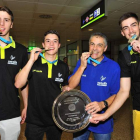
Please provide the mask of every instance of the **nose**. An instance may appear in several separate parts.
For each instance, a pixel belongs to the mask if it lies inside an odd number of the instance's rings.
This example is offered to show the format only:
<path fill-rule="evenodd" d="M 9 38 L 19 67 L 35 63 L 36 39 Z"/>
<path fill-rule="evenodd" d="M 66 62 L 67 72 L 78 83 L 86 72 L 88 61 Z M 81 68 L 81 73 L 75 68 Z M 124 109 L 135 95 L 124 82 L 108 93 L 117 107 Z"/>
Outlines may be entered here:
<path fill-rule="evenodd" d="M 50 41 L 50 42 L 51 47 L 54 43 L 53 41 Z"/>
<path fill-rule="evenodd" d="M 4 20 L 2 19 L 0 19 L 0 25 L 4 25 Z"/>
<path fill-rule="evenodd" d="M 129 32 L 132 33 L 133 33 L 133 27 L 130 26 L 129 28 Z"/>
<path fill-rule="evenodd" d="M 96 50 L 97 49 L 97 45 L 94 45 L 93 50 Z"/>

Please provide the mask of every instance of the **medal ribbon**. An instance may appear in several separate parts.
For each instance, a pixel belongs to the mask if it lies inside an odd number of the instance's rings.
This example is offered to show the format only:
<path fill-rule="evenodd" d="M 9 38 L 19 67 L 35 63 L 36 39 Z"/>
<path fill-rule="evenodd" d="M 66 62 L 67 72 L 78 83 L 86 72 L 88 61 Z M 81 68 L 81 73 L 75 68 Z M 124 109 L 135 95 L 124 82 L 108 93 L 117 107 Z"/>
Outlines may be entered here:
<path fill-rule="evenodd" d="M 90 64 L 90 60 L 96 63 L 96 64 L 100 64 L 100 62 L 95 59 L 94 59 L 90 57 L 89 57 L 87 61 L 88 64 Z"/>

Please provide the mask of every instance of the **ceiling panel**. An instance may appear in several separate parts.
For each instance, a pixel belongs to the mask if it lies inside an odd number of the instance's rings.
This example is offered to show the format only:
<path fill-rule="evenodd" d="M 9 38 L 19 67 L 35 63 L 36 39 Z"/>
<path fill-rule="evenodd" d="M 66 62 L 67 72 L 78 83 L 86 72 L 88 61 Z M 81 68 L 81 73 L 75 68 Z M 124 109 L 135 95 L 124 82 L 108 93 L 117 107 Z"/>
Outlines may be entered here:
<path fill-rule="evenodd" d="M 38 2 L 38 0 L 16 0 L 18 1 L 22 1 L 33 2 Z"/>
<path fill-rule="evenodd" d="M 110 15 L 109 13 L 109 18 L 115 19 L 119 21 L 119 18 L 125 13 L 127 12 L 117 11 L 112 12 Z"/>
<path fill-rule="evenodd" d="M 53 20 L 51 19 L 35 19 L 33 24 L 42 24 L 43 26 L 43 24 L 47 25 L 51 25 L 53 22 Z"/>
<path fill-rule="evenodd" d="M 64 20 L 65 21 L 72 21 L 72 22 L 76 21 L 79 17 L 79 14 L 78 16 L 76 15 L 66 15 L 62 14 L 58 16 L 57 20 L 61 20 L 62 24 Z"/>
<path fill-rule="evenodd" d="M 125 7 L 119 10 L 122 12 L 132 12 L 136 13 L 140 11 L 140 4 L 136 3 L 131 3 L 131 4 L 126 7 Z M 131 9 L 131 10 L 130 11 L 130 9 Z"/>
<path fill-rule="evenodd" d="M 42 13 L 51 14 L 49 13 L 54 14 L 59 14 L 62 9 L 64 6 L 60 5 L 56 5 L 52 4 L 54 5 L 48 4 L 42 4 L 38 3 L 36 10 L 37 13 Z"/>
<path fill-rule="evenodd" d="M 131 2 L 140 1 L 138 0 L 119 0 L 117 1 L 124 2 Z"/>
<path fill-rule="evenodd" d="M 6 2 L 8 7 L 13 11 L 27 11 L 25 12 L 30 11 L 32 11 L 30 12 L 34 11 L 35 5 L 35 3 L 23 2 L 13 1 L 10 1 Z"/>
<path fill-rule="evenodd" d="M 107 11 L 113 11 L 118 10 L 123 7 L 127 5 L 128 4 L 130 4 L 130 2 L 127 2 L 115 0 L 108 0 L 107 5 Z"/>
<path fill-rule="evenodd" d="M 37 2 L 39 0 L 2 0 L 4 1 L 8 1 L 9 3 L 9 1 L 22 2 L 22 1 L 27 2 Z"/>
<path fill-rule="evenodd" d="M 33 18 L 33 12 L 20 11 L 16 12 L 18 11 L 13 11 L 14 17 L 15 18 L 27 18 L 25 20 L 29 18 L 31 18 L 29 19 Z M 27 17 L 27 15 L 28 15 L 28 16 Z"/>
<path fill-rule="evenodd" d="M 70 0 L 38 0 L 39 3 L 45 3 L 50 4 L 61 5 L 65 5 L 67 2 L 68 1 Z"/>
<path fill-rule="evenodd" d="M 38 19 L 51 20 L 56 20 L 57 19 L 59 15 L 57 14 L 53 14 L 39 13 L 34 13 L 33 19 L 34 17 L 34 19 Z M 48 15 L 52 17 L 49 18 L 43 18 L 39 17 L 42 15 Z"/>
<path fill-rule="evenodd" d="M 79 15 L 80 16 L 84 13 L 86 13 L 84 12 L 88 10 L 87 9 L 80 7 L 69 6 L 65 6 L 63 10 L 62 9 L 61 14 L 75 15 Z"/>
<path fill-rule="evenodd" d="M 84 7 L 85 8 L 86 7 L 90 9 L 91 8 L 95 5 L 100 1 L 102 0 L 87 0 L 89 1 L 85 0 L 71 0 L 68 5 L 70 6 L 79 7 Z"/>
<path fill-rule="evenodd" d="M 14 21 L 17 23 L 28 24 L 32 24 L 32 19 L 28 19 L 18 18 L 14 18 Z"/>
<path fill-rule="evenodd" d="M 4 3 L 0 0 L 0 5 L 3 6 L 4 6 Z"/>

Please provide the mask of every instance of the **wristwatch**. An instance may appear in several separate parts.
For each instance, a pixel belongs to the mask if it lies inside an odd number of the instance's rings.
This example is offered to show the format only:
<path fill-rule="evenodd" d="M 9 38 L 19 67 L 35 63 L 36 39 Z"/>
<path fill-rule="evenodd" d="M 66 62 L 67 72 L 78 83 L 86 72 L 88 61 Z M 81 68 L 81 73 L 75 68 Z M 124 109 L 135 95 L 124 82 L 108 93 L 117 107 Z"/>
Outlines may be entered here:
<path fill-rule="evenodd" d="M 103 100 L 105 107 L 106 110 L 108 108 L 108 104 L 106 100 Z"/>

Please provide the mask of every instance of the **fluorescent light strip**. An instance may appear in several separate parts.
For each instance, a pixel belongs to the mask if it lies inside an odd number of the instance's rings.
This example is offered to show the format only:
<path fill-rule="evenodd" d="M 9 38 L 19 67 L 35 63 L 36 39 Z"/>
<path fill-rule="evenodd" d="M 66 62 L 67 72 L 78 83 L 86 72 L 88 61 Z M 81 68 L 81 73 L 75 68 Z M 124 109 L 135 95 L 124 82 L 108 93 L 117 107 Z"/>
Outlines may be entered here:
<path fill-rule="evenodd" d="M 85 27 L 95 21 L 104 16 L 105 16 L 105 13 L 103 13 L 103 14 L 94 19 L 88 23 L 81 27 L 81 29 Z"/>

